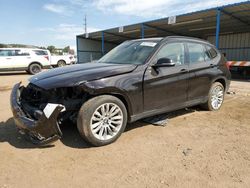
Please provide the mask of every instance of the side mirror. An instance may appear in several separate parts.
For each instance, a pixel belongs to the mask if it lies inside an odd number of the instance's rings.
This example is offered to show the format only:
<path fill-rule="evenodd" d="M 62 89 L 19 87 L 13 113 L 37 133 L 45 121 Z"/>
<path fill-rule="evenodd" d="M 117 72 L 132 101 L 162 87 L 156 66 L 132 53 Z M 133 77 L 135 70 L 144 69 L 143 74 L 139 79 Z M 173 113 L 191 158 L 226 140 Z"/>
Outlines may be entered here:
<path fill-rule="evenodd" d="M 157 67 L 166 67 L 175 66 L 175 64 L 171 59 L 167 58 L 161 58 L 159 59 L 158 59 L 157 63 L 153 66 Z"/>

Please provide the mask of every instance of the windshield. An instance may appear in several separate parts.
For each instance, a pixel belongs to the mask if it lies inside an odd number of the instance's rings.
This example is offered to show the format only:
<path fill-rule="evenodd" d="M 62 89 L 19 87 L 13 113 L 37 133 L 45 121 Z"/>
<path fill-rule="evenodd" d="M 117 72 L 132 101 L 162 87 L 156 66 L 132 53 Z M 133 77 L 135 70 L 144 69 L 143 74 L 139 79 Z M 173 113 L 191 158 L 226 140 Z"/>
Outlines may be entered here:
<path fill-rule="evenodd" d="M 103 63 L 126 64 L 143 64 L 155 48 L 155 47 L 159 41 L 126 41 L 112 50 L 101 58 L 98 62 Z"/>

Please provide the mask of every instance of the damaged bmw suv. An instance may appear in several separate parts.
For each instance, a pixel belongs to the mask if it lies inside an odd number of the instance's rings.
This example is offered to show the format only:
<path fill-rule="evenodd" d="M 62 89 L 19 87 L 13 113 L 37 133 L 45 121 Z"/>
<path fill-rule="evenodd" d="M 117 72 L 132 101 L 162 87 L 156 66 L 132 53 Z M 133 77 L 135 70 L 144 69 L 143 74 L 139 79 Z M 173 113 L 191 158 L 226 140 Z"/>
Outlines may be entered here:
<path fill-rule="evenodd" d="M 217 49 L 208 42 L 198 39 L 186 37 L 173 37 L 153 38 L 127 41 L 118 46 L 105 55 L 98 62 L 74 65 L 55 69 L 40 73 L 30 78 L 28 86 L 24 86 L 18 83 L 13 87 L 11 95 L 11 105 L 16 125 L 21 132 L 29 136 L 32 142 L 38 144 L 47 144 L 63 137 L 59 125 L 66 120 L 72 120 L 76 124 L 80 134 L 85 140 L 95 146 L 107 145 L 115 141 L 123 132 L 127 124 L 143 118 L 195 105 L 201 105 L 206 109 L 212 111 L 219 110 L 223 102 L 225 92 L 229 89 L 230 79 L 230 73 L 225 59 Z"/>

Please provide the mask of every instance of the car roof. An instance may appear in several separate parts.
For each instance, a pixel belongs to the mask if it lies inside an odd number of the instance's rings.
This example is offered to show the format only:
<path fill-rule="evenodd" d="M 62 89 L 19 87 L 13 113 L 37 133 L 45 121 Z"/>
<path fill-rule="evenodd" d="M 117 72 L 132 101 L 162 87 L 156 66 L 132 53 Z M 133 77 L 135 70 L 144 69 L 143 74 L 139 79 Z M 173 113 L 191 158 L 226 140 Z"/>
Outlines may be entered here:
<path fill-rule="evenodd" d="M 0 48 L 0 50 L 42 50 L 47 51 L 47 49 L 31 48 Z"/>
<path fill-rule="evenodd" d="M 154 38 L 150 38 L 136 39 L 132 41 L 160 41 L 165 38 L 161 37 L 156 37 Z"/>
<path fill-rule="evenodd" d="M 165 37 L 164 40 L 173 39 L 183 40 L 187 41 L 200 42 L 210 44 L 208 41 L 198 38 L 186 36 L 167 36 L 169 37 Z"/>
<path fill-rule="evenodd" d="M 199 38 L 184 36 L 169 36 L 165 37 L 164 38 L 162 37 L 148 38 L 138 39 L 132 40 L 135 41 L 163 41 L 163 40 L 165 41 L 173 39 L 182 40 L 193 42 L 199 42 L 208 44 L 212 45 L 207 41 Z"/>

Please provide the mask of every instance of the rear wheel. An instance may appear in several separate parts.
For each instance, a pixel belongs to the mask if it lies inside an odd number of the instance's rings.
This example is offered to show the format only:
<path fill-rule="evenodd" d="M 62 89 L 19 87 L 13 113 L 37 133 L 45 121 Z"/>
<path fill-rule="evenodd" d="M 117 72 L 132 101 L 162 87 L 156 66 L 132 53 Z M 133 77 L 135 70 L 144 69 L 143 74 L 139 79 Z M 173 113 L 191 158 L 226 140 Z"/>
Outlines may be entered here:
<path fill-rule="evenodd" d="M 66 62 L 62 60 L 59 60 L 57 64 L 59 66 L 57 67 L 62 67 L 66 65 Z"/>
<path fill-rule="evenodd" d="M 29 73 L 34 75 L 35 74 L 39 73 L 40 71 L 41 73 L 42 68 L 40 64 L 36 63 L 33 63 L 29 66 L 28 71 Z"/>
<path fill-rule="evenodd" d="M 78 115 L 77 126 L 80 133 L 83 138 L 88 142 L 95 146 L 101 146 L 109 144 L 115 141 L 121 135 L 125 128 L 127 123 L 127 111 L 122 101 L 115 97 L 107 95 L 102 95 L 104 96 L 99 96 L 91 99 L 83 104 L 80 110 Z"/>
<path fill-rule="evenodd" d="M 204 104 L 201 106 L 205 109 L 211 111 L 216 111 L 220 109 L 223 103 L 224 99 L 225 90 L 223 85 L 221 83 L 217 82 L 216 82 L 214 83 L 213 83 L 210 89 L 208 97 L 208 101 Z"/>

